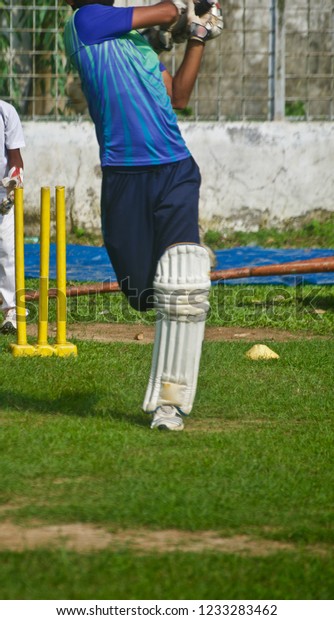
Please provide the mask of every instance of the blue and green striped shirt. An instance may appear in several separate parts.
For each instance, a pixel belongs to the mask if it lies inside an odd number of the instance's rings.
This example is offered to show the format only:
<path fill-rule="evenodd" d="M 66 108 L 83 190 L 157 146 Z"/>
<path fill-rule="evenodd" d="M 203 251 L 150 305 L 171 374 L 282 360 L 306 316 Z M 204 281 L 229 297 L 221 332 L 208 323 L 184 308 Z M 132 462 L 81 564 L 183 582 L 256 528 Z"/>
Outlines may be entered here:
<path fill-rule="evenodd" d="M 84 93 L 88 102 L 90 114 L 94 122 L 100 150 L 101 166 L 130 166 L 155 165 L 179 161 L 190 156 L 177 124 L 177 120 L 163 81 L 158 56 L 146 41 L 137 31 L 131 30 L 133 8 L 121 8 L 95 4 L 84 6 L 75 12 L 65 26 L 65 45 L 67 54 L 80 76 Z"/>

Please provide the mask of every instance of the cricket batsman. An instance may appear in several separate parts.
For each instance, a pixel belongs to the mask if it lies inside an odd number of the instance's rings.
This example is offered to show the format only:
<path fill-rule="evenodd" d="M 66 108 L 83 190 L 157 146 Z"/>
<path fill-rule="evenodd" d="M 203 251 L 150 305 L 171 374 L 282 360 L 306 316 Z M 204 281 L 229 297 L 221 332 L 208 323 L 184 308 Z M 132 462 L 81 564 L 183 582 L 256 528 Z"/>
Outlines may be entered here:
<path fill-rule="evenodd" d="M 199 244 L 198 213 L 200 178 L 199 170 L 181 135 L 174 110 L 186 107 L 199 71 L 206 43 L 220 34 L 223 26 L 220 7 L 205 0 L 166 0 L 150 6 L 128 7 L 113 7 L 113 0 L 65 0 L 75 11 L 65 26 L 65 44 L 67 55 L 78 72 L 94 125 L 99 146 L 102 172 L 101 219 L 104 242 L 119 283 L 131 306 L 140 311 L 156 308 L 157 314 L 156 332 L 151 370 L 143 406 L 144 411 L 151 414 L 151 429 L 178 431 L 184 429 L 184 419 L 191 411 L 195 395 L 206 319 L 209 308 L 210 266 L 208 252 Z M 159 60 L 155 49 L 169 49 L 181 37 L 188 39 L 182 63 L 173 78 Z M 151 33 L 158 42 L 154 50 L 150 43 Z"/>

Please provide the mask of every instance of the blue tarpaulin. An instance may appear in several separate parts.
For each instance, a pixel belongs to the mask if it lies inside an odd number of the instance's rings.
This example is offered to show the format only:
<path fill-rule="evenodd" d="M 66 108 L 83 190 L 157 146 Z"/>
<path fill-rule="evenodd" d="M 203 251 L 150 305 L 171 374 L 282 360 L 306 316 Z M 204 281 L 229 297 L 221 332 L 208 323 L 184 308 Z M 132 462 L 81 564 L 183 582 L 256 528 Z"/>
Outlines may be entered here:
<path fill-rule="evenodd" d="M 216 269 L 223 269 L 276 264 L 301 260 L 334 256 L 334 249 L 267 249 L 259 247 L 238 247 L 230 249 L 216 251 L 217 263 Z M 115 273 L 112 268 L 105 248 L 88 246 L 67 245 L 67 281 L 100 282 L 116 281 Z M 334 284 L 334 271 L 333 273 L 311 274 L 265 277 L 256 277 L 228 280 L 224 283 L 233 285 L 242 284 L 269 284 L 294 286 L 299 283 L 310 284 Z M 39 278 L 39 244 L 25 244 L 25 278 Z M 54 279 L 56 275 L 56 249 L 55 244 L 51 244 L 50 253 L 50 278 Z"/>

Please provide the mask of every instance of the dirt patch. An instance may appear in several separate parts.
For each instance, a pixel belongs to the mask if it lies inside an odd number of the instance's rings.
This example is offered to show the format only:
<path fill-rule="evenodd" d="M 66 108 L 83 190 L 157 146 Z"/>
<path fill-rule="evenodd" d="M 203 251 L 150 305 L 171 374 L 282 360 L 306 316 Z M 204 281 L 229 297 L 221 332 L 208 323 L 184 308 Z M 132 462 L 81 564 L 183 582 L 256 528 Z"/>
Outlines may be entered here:
<path fill-rule="evenodd" d="M 261 557 L 284 551 L 293 552 L 297 550 L 297 546 L 291 543 L 249 537 L 244 535 L 228 537 L 221 537 L 216 531 L 187 532 L 176 530 L 151 531 L 143 528 L 135 530 L 120 530 L 112 533 L 103 528 L 88 524 L 41 525 L 32 527 L 23 527 L 7 521 L 0 524 L 0 550 L 19 552 L 41 548 L 63 548 L 80 553 L 95 552 L 107 549 L 111 551 L 129 550 L 139 554 L 182 552 L 200 553 L 205 552 L 225 553 Z M 327 549 L 316 546 L 309 546 L 304 549 L 311 553 L 321 554 L 326 553 Z"/>
<path fill-rule="evenodd" d="M 107 548 L 111 541 L 108 533 L 101 529 L 92 526 L 79 524 L 42 526 L 34 527 L 22 527 L 9 522 L 0 523 L 0 549 L 21 552 L 25 550 L 33 550 L 39 548 L 47 548 L 62 547 L 80 552 L 97 551 Z"/>
<path fill-rule="evenodd" d="M 81 340 L 91 340 L 99 342 L 131 342 L 139 344 L 153 343 L 155 330 L 154 325 L 127 324 L 107 323 L 75 323 L 68 325 L 67 334 L 69 339 L 74 338 Z M 210 341 L 242 341 L 249 342 L 278 341 L 288 341 L 301 339 L 306 340 L 329 338 L 325 336 L 316 336 L 303 332 L 292 332 L 268 328 L 252 328 L 226 327 L 219 327 L 207 326 L 205 333 L 205 340 Z M 27 335 L 37 337 L 37 325 L 27 325 Z M 51 323 L 49 331 L 51 336 L 55 334 L 55 325 Z"/>

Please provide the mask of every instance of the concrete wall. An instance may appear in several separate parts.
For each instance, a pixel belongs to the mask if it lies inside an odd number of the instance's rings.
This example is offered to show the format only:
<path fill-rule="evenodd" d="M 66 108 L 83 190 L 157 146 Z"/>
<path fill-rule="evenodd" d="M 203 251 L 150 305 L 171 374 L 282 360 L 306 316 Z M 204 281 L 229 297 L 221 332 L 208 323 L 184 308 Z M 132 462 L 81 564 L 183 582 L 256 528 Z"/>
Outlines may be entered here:
<path fill-rule="evenodd" d="M 261 226 L 282 226 L 293 221 L 297 224 L 312 217 L 325 217 L 334 210 L 334 123 L 191 123 L 181 122 L 180 127 L 185 139 L 201 170 L 202 178 L 200 217 L 203 229 L 257 230 Z M 50 122 L 23 122 L 27 146 L 23 153 L 25 164 L 25 206 L 27 217 L 26 234 L 38 234 L 39 191 L 42 185 L 65 185 L 67 194 L 68 224 L 69 228 L 76 226 L 90 231 L 99 230 L 100 192 L 101 176 L 98 151 L 93 125 L 89 122 L 54 123 Z"/>

